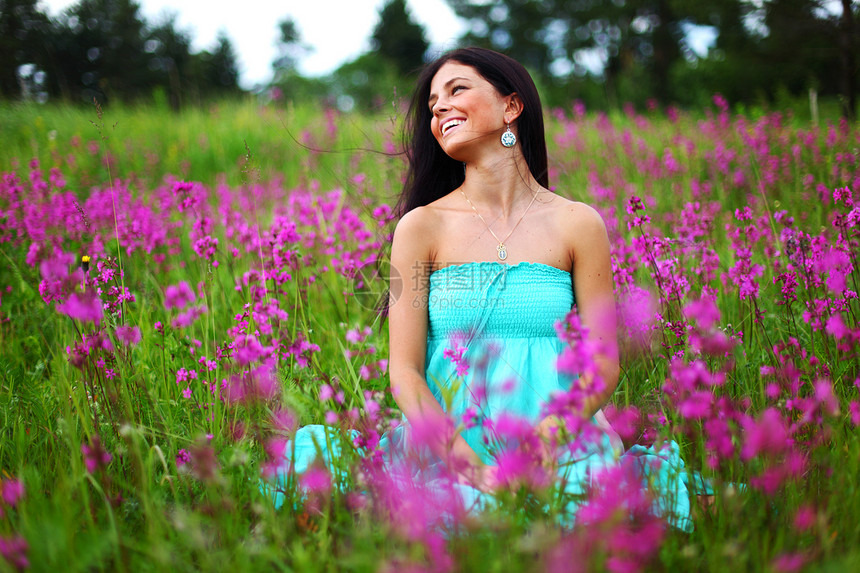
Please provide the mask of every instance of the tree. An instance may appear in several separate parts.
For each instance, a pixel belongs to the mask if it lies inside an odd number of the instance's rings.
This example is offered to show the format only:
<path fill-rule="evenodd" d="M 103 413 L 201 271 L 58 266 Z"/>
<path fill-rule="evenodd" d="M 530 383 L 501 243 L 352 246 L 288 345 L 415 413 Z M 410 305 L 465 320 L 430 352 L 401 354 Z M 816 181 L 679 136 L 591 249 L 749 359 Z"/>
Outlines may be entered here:
<path fill-rule="evenodd" d="M 306 78 L 300 75 L 297 69 L 298 63 L 311 49 L 303 43 L 300 32 L 294 20 L 290 17 L 286 17 L 279 24 L 280 35 L 278 45 L 278 55 L 272 65 L 274 71 L 271 91 L 273 99 L 291 101 L 304 100 L 312 98 L 318 99 L 322 96 L 327 95 L 327 85 L 323 80 L 316 78 Z"/>
<path fill-rule="evenodd" d="M 132 0 L 82 0 L 56 20 L 47 43 L 49 86 L 53 92 L 90 102 L 95 98 L 103 102 L 109 97 L 120 96 L 134 98 L 149 93 L 154 82 L 154 70 L 149 66 L 154 57 L 145 50 L 145 24 L 141 17 L 139 5 Z"/>
<path fill-rule="evenodd" d="M 37 7 L 37 0 L 0 0 L 0 96 L 8 98 L 17 97 L 21 92 L 19 81 L 19 68 L 29 64 L 37 68 L 45 67 L 45 55 L 43 46 L 49 26 L 48 17 Z"/>
<path fill-rule="evenodd" d="M 554 15 L 558 2 L 554 0 L 543 1 L 537 0 L 491 0 L 487 2 L 475 2 L 471 0 L 447 0 L 457 15 L 465 19 L 470 27 L 460 43 L 503 51 L 527 67 L 546 75 L 550 75 L 553 61 L 563 55 L 563 38 L 565 26 L 576 23 L 564 15 Z"/>
<path fill-rule="evenodd" d="M 765 34 L 761 41 L 763 54 L 768 64 L 769 85 L 783 87 L 793 94 L 804 93 L 811 87 L 826 92 L 836 93 L 838 89 L 836 82 L 839 75 L 838 43 L 833 40 L 838 37 L 834 22 L 818 17 L 822 6 L 820 0 L 773 0 L 762 5 Z"/>
<path fill-rule="evenodd" d="M 853 4 L 851 0 L 841 0 L 842 12 L 839 23 L 840 52 L 842 69 L 841 86 L 843 97 L 843 115 L 852 121 L 856 119 L 857 105 L 858 71 L 858 63 L 856 55 L 860 45 L 855 24 L 856 20 L 854 10 L 860 11 L 860 6 Z"/>
<path fill-rule="evenodd" d="M 153 73 L 154 84 L 167 90 L 171 107 L 175 110 L 179 109 L 182 103 L 183 83 L 189 76 L 191 64 L 191 39 L 190 34 L 177 28 L 177 13 L 169 13 L 164 16 L 161 22 L 148 31 L 144 45 L 146 53 L 152 55 L 147 65 Z"/>
<path fill-rule="evenodd" d="M 280 33 L 278 43 L 278 54 L 272 65 L 274 72 L 274 82 L 279 83 L 288 77 L 296 74 L 296 70 L 299 60 L 307 54 L 309 49 L 302 41 L 300 32 L 294 20 L 290 17 L 285 17 L 278 25 Z"/>
<path fill-rule="evenodd" d="M 239 73 L 235 48 L 224 30 L 219 30 L 216 40 L 216 44 L 212 52 L 207 72 L 208 85 L 218 92 L 234 92 L 239 91 Z"/>
<path fill-rule="evenodd" d="M 424 28 L 419 24 L 413 21 L 407 9 L 405 0 L 389 0 L 380 11 L 380 18 L 373 32 L 371 40 L 374 50 L 394 64 L 401 75 L 405 76 L 415 72 L 424 63 L 424 56 L 429 46 L 425 36 Z"/>
<path fill-rule="evenodd" d="M 573 72 L 579 76 L 588 72 L 604 77 L 611 90 L 621 75 L 629 75 L 637 68 L 646 72 L 650 85 L 640 86 L 640 91 L 649 91 L 662 100 L 671 98 L 669 75 L 672 68 L 681 58 L 685 24 L 691 21 L 689 10 L 692 3 L 679 0 L 614 0 L 610 2 L 599 0 L 493 0 L 477 2 L 473 0 L 448 0 L 455 12 L 471 24 L 463 41 L 503 51 L 547 78 L 562 78 Z M 588 64 L 595 61 L 600 63 L 600 71 Z"/>
<path fill-rule="evenodd" d="M 349 109 L 353 106 L 363 111 L 376 111 L 388 105 L 396 94 L 406 94 L 409 85 L 400 73 L 393 62 L 378 52 L 368 52 L 342 65 L 328 77 L 329 92 L 334 102 L 343 109 Z"/>
<path fill-rule="evenodd" d="M 785 93 L 798 97 L 812 87 L 824 95 L 841 94 L 845 110 L 856 108 L 858 35 L 854 23 L 860 11 L 858 2 L 823 0 L 551 0 L 447 0 L 454 10 L 471 25 L 462 41 L 504 51 L 547 78 L 549 83 L 570 83 L 571 71 L 574 76 L 593 75 L 604 82 L 609 95 L 627 90 L 626 96 L 653 96 L 662 101 L 696 101 L 703 90 L 719 91 L 729 96 L 730 101 L 774 99 Z M 693 54 L 689 46 L 690 30 L 697 26 L 708 26 L 717 32 L 716 46 L 704 60 Z M 842 5 L 841 14 L 836 14 L 838 4 Z"/>
<path fill-rule="evenodd" d="M 678 62 L 672 71 L 669 82 L 673 87 L 673 94 L 679 103 L 687 105 L 709 105 L 714 93 L 719 92 L 731 102 L 759 100 L 762 94 L 762 79 L 765 74 L 766 63 L 761 50 L 761 30 L 758 25 L 759 17 L 756 13 L 756 4 L 743 0 L 707 0 L 689 4 L 685 11 L 689 24 L 701 27 L 710 27 L 717 35 L 706 56 L 690 58 L 688 52 L 685 61 Z M 690 49 L 682 47 L 682 52 Z"/>
<path fill-rule="evenodd" d="M 190 97 L 197 103 L 216 97 L 238 94 L 241 90 L 238 84 L 239 74 L 235 50 L 225 31 L 219 29 L 215 44 L 211 49 L 205 50 L 191 56 L 190 69 L 186 76 L 187 90 Z"/>

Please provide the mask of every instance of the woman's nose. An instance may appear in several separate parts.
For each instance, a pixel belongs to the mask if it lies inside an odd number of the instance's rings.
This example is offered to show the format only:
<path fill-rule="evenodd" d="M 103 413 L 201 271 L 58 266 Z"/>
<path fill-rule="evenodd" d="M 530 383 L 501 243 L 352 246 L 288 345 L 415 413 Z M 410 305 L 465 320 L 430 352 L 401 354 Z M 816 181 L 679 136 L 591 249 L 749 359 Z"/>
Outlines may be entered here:
<path fill-rule="evenodd" d="M 435 102 L 432 108 L 432 113 L 437 116 L 445 112 L 450 108 L 447 102 L 441 98 Z"/>

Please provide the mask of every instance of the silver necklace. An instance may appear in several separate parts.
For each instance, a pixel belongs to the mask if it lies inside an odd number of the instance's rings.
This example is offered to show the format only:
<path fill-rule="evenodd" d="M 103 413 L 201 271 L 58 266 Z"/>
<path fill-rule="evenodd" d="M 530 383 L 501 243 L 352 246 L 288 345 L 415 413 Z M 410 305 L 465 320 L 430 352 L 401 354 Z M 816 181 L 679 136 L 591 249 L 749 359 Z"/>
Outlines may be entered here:
<path fill-rule="evenodd" d="M 504 243 L 512 234 L 519 224 L 523 219 L 530 208 L 537 198 L 538 193 L 535 193 L 531 201 L 517 222 L 503 240 L 500 240 L 478 211 L 475 206 L 468 197 L 462 189 L 461 193 L 467 201 L 475 213 L 480 219 L 491 234 L 498 243 L 497 249 L 499 260 L 506 260 L 507 256 L 507 251 Z"/>

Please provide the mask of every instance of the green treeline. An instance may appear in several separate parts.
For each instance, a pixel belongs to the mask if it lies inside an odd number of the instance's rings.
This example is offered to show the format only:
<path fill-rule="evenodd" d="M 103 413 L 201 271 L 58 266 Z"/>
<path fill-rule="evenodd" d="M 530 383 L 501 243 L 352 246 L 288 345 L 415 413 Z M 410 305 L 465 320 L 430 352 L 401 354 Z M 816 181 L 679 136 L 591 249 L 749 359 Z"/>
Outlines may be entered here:
<path fill-rule="evenodd" d="M 732 103 L 743 102 L 754 103 L 779 102 L 779 98 L 805 96 L 812 90 L 820 96 L 839 98 L 845 114 L 854 116 L 858 83 L 858 41 L 856 24 L 860 3 L 849 0 L 494 0 L 488 1 L 448 0 L 456 12 L 471 24 L 463 42 L 504 50 L 548 78 L 551 87 L 568 93 L 581 91 L 596 104 L 602 95 L 613 106 L 631 102 L 642 108 L 650 99 L 662 104 L 700 105 L 720 92 Z M 704 38 L 714 39 L 704 52 L 696 43 Z M 597 77 L 593 71 L 596 63 L 602 69 Z"/>
<path fill-rule="evenodd" d="M 446 0 L 453 10 L 468 25 L 458 44 L 485 46 L 506 52 L 531 68 L 549 105 L 562 105 L 578 98 L 591 108 L 618 108 L 628 102 L 640 109 L 650 105 L 702 106 L 718 91 L 732 104 L 781 105 L 787 101 L 814 96 L 837 102 L 843 114 L 853 118 L 857 108 L 860 1 L 842 0 Z M 134 0 L 82 0 L 57 18 L 48 18 L 34 0 L 0 0 L 0 93 L 4 97 L 59 98 L 72 101 L 149 98 L 155 92 L 175 107 L 239 91 L 234 49 L 225 34 L 209 51 L 190 53 L 190 37 L 170 17 L 155 25 L 144 21 Z M 415 23 L 404 0 L 389 0 L 380 10 L 377 26 L 368 34 L 372 48 L 326 77 L 302 77 L 296 66 L 307 52 L 298 27 L 288 13 L 279 24 L 280 42 L 271 84 L 263 92 L 278 100 L 321 99 L 342 108 L 378 108 L 407 93 L 415 70 L 434 53 L 420 24 Z"/>
<path fill-rule="evenodd" d="M 139 3 L 129 0 L 82 0 L 55 18 L 49 18 L 41 9 L 36 0 L 0 0 L 0 95 L 6 99 L 22 97 L 39 101 L 50 99 L 90 103 L 95 99 L 103 104 L 115 98 L 132 101 L 153 97 L 167 99 L 173 108 L 239 91 L 235 51 L 227 36 L 221 33 L 212 49 L 191 53 L 191 35 L 177 28 L 175 15 L 156 23 L 146 22 L 141 15 Z"/>

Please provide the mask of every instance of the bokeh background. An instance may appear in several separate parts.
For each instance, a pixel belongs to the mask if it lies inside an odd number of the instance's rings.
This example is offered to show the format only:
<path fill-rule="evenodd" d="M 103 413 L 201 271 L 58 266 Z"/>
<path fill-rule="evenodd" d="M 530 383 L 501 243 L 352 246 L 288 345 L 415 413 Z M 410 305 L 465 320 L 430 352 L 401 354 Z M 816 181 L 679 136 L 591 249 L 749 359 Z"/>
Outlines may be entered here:
<path fill-rule="evenodd" d="M 842 114 L 854 118 L 858 83 L 858 2 L 847 0 L 411 0 L 291 2 L 281 3 L 253 2 L 221 6 L 202 1 L 122 0 L 1 0 L 0 9 L 0 94 L 7 99 L 60 100 L 90 104 L 95 97 L 102 103 L 112 100 L 163 100 L 176 109 L 229 94 L 251 93 L 272 99 L 328 99 L 344 111 L 382 106 L 408 89 L 413 72 L 440 51 L 469 43 L 502 50 L 526 64 L 537 78 L 547 103 L 562 106 L 577 97 L 591 109 L 608 109 L 629 102 L 638 107 L 657 104 L 689 107 L 707 105 L 713 93 L 721 92 L 731 104 L 808 108 L 812 114 L 819 102 L 832 102 Z"/>

